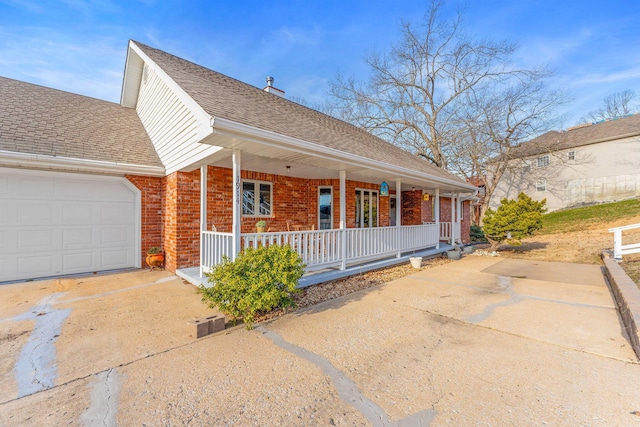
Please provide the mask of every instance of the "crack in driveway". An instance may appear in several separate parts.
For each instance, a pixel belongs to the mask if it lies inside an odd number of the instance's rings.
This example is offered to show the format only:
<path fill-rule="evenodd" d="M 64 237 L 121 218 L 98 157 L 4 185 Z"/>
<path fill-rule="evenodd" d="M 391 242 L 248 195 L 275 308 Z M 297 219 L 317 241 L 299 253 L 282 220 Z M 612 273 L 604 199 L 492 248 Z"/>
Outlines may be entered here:
<path fill-rule="evenodd" d="M 57 378 L 56 351 L 55 342 L 60 333 L 62 325 L 71 312 L 71 309 L 53 309 L 52 306 L 57 298 L 61 297 L 66 293 L 56 293 L 42 299 L 40 303 L 29 311 L 15 317 L 11 320 L 36 320 L 36 325 L 27 342 L 22 348 L 14 369 L 18 390 L 18 397 L 22 397 L 53 387 Z"/>
<path fill-rule="evenodd" d="M 81 416 L 80 419 L 83 425 L 89 427 L 99 426 L 110 427 L 117 425 L 116 417 L 118 408 L 121 375 L 118 374 L 114 367 L 110 369 L 96 374 L 91 392 L 91 403 L 89 407 Z"/>
<path fill-rule="evenodd" d="M 254 329 L 262 334 L 276 345 L 318 366 L 322 372 L 332 380 L 340 398 L 358 411 L 374 426 L 389 426 L 406 427 L 418 425 L 423 426 L 429 426 L 438 413 L 433 409 L 421 411 L 399 421 L 391 421 L 387 413 L 378 405 L 362 393 L 354 382 L 324 357 L 289 342 L 273 331 L 267 329 L 263 326 L 259 326 Z"/>

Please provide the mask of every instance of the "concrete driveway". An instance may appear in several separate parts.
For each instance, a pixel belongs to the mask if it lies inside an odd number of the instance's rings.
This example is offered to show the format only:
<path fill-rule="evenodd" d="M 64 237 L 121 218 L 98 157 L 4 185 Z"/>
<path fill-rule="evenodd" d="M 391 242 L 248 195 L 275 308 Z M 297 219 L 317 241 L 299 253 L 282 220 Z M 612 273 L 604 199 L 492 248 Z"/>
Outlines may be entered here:
<path fill-rule="evenodd" d="M 554 263 L 468 256 L 462 260 L 426 270 L 386 284 L 276 319 L 249 332 L 239 327 L 195 341 L 182 326 L 188 319 L 210 314 L 190 287 L 162 272 L 138 272 L 141 285 L 121 284 L 113 295 L 93 282 L 109 276 L 85 279 L 83 293 L 71 286 L 62 297 L 52 282 L 35 297 L 21 304 L 21 288 L 40 287 L 45 281 L 0 287 L 1 393 L 0 424 L 5 425 L 388 425 L 424 426 L 509 425 L 640 425 L 640 390 L 640 367 L 623 333 L 611 296 L 598 266 Z M 51 316 L 61 327 L 48 332 L 56 347 L 50 365 L 58 370 L 54 383 L 18 398 L 22 390 L 16 375 L 22 352 L 33 338 L 40 318 Z M 82 305 L 100 295 L 104 302 L 82 313 Z M 23 319 L 25 312 L 35 313 L 37 318 Z M 139 330 L 133 340 L 120 338 Z M 145 313 L 135 314 L 143 305 Z"/>

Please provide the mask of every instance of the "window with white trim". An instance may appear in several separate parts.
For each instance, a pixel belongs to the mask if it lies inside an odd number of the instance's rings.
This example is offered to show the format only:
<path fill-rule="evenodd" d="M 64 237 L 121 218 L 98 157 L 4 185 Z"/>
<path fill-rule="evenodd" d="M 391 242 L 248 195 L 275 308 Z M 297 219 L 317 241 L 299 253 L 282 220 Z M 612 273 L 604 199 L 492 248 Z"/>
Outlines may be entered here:
<path fill-rule="evenodd" d="M 268 217 L 272 215 L 273 185 L 269 182 L 252 181 L 242 180 L 242 215 L 245 216 Z"/>
<path fill-rule="evenodd" d="M 568 160 L 575 160 L 575 151 L 569 151 L 568 154 Z"/>
<path fill-rule="evenodd" d="M 550 162 L 549 155 L 544 155 L 546 156 L 541 156 L 537 158 L 537 167 L 540 168 L 549 166 Z"/>
<path fill-rule="evenodd" d="M 527 160 L 523 162 L 522 171 L 522 173 L 529 173 L 531 169 L 531 161 Z"/>
<path fill-rule="evenodd" d="M 546 190 L 546 180 L 538 180 L 536 183 L 536 191 L 541 192 L 547 191 Z"/>

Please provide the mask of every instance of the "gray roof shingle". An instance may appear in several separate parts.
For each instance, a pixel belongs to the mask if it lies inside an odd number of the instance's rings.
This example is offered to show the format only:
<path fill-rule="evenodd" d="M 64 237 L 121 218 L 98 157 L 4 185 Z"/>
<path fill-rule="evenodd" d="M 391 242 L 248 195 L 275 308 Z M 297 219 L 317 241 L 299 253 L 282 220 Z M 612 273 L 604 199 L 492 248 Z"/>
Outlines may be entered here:
<path fill-rule="evenodd" d="M 148 166 L 163 166 L 135 110 L 123 107 L 118 104 L 6 78 L 0 76 L 0 150 L 23 153 Z"/>
<path fill-rule="evenodd" d="M 588 125 L 578 126 L 565 131 L 549 131 L 536 138 L 526 142 L 515 148 L 512 152 L 510 157 L 515 158 L 521 158 L 560 150 L 564 150 L 609 140 L 613 140 L 640 134 L 640 114 L 628 116 Z"/>
<path fill-rule="evenodd" d="M 149 46 L 133 41 L 142 51 L 166 72 L 174 81 L 212 117 L 218 117 L 339 150 L 343 152 L 432 175 L 439 178 L 467 184 L 457 176 L 432 164 L 377 137 L 364 130 L 337 119 L 224 75 Z"/>

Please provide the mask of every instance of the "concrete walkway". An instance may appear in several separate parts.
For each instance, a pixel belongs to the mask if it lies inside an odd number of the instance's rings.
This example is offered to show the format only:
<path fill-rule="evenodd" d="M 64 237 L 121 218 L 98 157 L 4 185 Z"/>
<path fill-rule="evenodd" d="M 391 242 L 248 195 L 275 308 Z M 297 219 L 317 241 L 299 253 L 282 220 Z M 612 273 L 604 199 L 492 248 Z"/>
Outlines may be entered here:
<path fill-rule="evenodd" d="M 84 367 L 89 374 L 68 378 L 51 388 L 27 396 L 1 400 L 0 425 L 314 425 L 436 426 L 497 425 L 640 425 L 640 393 L 640 367 L 624 333 L 599 266 L 552 263 L 469 256 L 460 261 L 453 262 L 276 319 L 249 332 L 239 327 L 198 340 L 182 341 L 171 348 L 151 350 L 147 356 L 111 364 Z M 73 306 L 63 306 L 73 310 L 62 325 L 58 347 L 58 364 L 75 357 L 62 343 L 74 313 Z M 89 338 L 80 336 L 68 339 L 65 346 L 75 346 Z M 109 351 L 124 351 L 114 342 Z M 105 342 L 94 342 L 98 353 Z M 3 334 L 10 322 L 0 323 Z"/>

